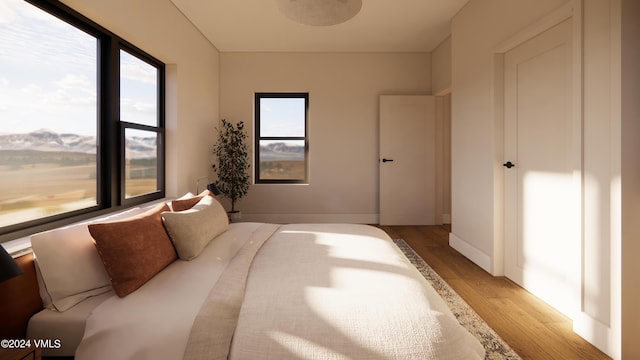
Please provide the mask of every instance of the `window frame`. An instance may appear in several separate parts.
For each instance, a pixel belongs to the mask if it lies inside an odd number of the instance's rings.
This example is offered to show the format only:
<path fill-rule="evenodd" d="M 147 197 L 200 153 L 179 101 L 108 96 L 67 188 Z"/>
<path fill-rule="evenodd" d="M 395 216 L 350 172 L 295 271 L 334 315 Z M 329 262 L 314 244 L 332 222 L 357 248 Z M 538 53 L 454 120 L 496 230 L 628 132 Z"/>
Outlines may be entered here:
<path fill-rule="evenodd" d="M 165 69 L 165 64 L 146 53 L 121 40 L 118 55 L 121 50 L 158 69 L 157 78 L 157 103 L 158 114 L 157 125 L 153 126 L 122 121 L 120 118 L 120 84 L 118 80 L 118 118 L 120 126 L 120 175 L 120 202 L 126 206 L 131 206 L 150 201 L 152 201 L 165 196 L 165 117 L 166 113 L 165 104 L 165 78 L 166 74 Z M 126 198 L 126 174 L 125 147 L 126 141 L 125 137 L 126 129 L 133 129 L 154 132 L 157 134 L 157 187 L 157 191 L 128 198 Z"/>
<path fill-rule="evenodd" d="M 254 170 L 255 168 L 254 181 L 255 184 L 309 184 L 309 92 L 256 92 L 254 98 L 254 106 L 255 128 L 254 132 L 255 136 L 254 143 Z M 260 142 L 265 140 L 304 141 L 304 179 L 260 179 Z M 260 111 L 260 103 L 262 98 L 289 98 L 304 99 L 305 103 L 304 136 L 261 136 L 260 131 L 261 118 Z"/>
<path fill-rule="evenodd" d="M 120 121 L 121 137 L 120 159 L 121 163 L 120 180 L 120 190 L 122 198 L 122 202 L 125 206 L 129 205 L 133 205 L 154 200 L 158 198 L 158 192 L 162 192 L 164 198 L 164 190 L 165 186 L 164 179 L 165 167 L 164 158 L 165 160 L 164 138 L 165 132 L 163 128 Z M 156 165 L 157 177 L 156 182 L 158 190 L 153 192 L 127 198 L 126 195 L 126 151 L 125 147 L 126 141 L 125 135 L 127 129 L 140 130 L 157 133 Z"/>
<path fill-rule="evenodd" d="M 34 6 L 96 38 L 97 42 L 97 85 L 96 170 L 96 205 L 81 209 L 10 225 L 0 228 L 0 242 L 4 242 L 120 210 L 133 206 L 160 199 L 165 197 L 165 79 L 165 64 L 61 2 L 53 0 L 22 0 L 28 4 Z M 120 50 L 123 50 L 158 68 L 158 122 L 156 127 L 120 122 Z M 129 126 L 154 131 L 158 134 L 157 186 L 158 191 L 126 199 L 124 189 L 124 128 Z"/>

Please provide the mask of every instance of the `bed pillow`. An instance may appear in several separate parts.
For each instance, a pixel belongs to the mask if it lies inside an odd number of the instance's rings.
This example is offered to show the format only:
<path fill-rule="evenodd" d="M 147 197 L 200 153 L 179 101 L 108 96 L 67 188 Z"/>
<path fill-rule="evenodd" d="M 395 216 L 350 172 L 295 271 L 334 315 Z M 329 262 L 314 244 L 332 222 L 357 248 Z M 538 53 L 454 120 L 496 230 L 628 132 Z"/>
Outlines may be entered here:
<path fill-rule="evenodd" d="M 229 225 L 228 217 L 222 205 L 212 196 L 203 196 L 200 201 L 189 210 L 178 212 L 163 212 L 162 215 L 166 229 L 176 249 L 181 260 L 191 260 L 199 255 L 210 241 L 220 234 L 226 231 Z"/>
<path fill-rule="evenodd" d="M 205 190 L 197 196 L 193 196 L 186 198 L 181 198 L 171 201 L 171 209 L 176 212 L 183 211 L 190 209 L 198 203 L 203 197 L 211 194 L 209 190 Z"/>
<path fill-rule="evenodd" d="M 77 224 L 37 234 L 31 236 L 31 244 L 35 257 L 35 263 L 40 293 L 44 306 L 50 310 L 65 311 L 87 298 L 109 291 L 112 287 L 107 273 L 95 247 L 93 239 L 87 228 L 88 222 Z M 131 217 L 144 211 L 139 208 L 134 208 L 117 214 L 104 217 L 94 221 L 111 221 Z"/>
<path fill-rule="evenodd" d="M 113 286 L 115 292 L 119 297 L 123 297 L 133 292 L 148 281 L 177 258 L 175 250 L 162 224 L 161 213 L 170 209 L 166 204 L 162 204 L 136 217 L 121 221 L 89 225 L 89 231 L 95 240 L 95 245 Z"/>
<path fill-rule="evenodd" d="M 187 192 L 182 196 L 176 199 L 171 200 L 166 202 L 166 203 L 169 207 L 171 211 L 173 211 L 172 202 L 178 200 L 182 200 L 191 198 L 195 196 L 197 196 L 190 192 Z"/>

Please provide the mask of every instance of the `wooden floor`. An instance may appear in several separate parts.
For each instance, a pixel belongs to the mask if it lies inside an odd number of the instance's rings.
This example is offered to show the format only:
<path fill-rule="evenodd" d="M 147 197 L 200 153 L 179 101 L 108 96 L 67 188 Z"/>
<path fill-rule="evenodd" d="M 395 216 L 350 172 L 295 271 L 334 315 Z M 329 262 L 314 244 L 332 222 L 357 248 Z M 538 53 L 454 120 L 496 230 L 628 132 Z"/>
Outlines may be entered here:
<path fill-rule="evenodd" d="M 572 332 L 572 321 L 508 279 L 501 277 L 493 277 L 460 254 L 448 245 L 449 228 L 442 226 L 380 226 L 393 238 L 402 238 L 524 359 L 566 359 L 610 359 L 606 355 L 577 335 Z"/>

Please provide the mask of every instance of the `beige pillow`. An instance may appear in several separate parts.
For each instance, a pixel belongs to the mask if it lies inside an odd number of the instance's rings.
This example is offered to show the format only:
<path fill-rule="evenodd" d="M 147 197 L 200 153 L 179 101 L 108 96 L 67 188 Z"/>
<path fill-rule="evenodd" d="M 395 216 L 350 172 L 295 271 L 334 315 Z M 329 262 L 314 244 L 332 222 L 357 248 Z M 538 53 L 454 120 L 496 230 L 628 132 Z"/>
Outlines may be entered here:
<path fill-rule="evenodd" d="M 107 273 L 95 247 L 93 239 L 88 231 L 87 222 L 36 234 L 31 236 L 31 244 L 34 254 L 40 293 L 45 307 L 57 311 L 65 311 L 87 298 L 109 291 L 112 287 Z M 123 212 L 98 219 L 93 221 L 108 221 L 126 218 L 141 213 L 142 209 L 134 208 Z"/>
<path fill-rule="evenodd" d="M 179 257 L 183 260 L 190 260 L 198 256 L 212 239 L 226 231 L 229 225 L 228 217 L 223 207 L 216 199 L 211 196 L 204 196 L 198 203 L 188 210 L 177 212 L 163 212 L 162 217 L 164 221 L 165 227 L 177 251 Z"/>

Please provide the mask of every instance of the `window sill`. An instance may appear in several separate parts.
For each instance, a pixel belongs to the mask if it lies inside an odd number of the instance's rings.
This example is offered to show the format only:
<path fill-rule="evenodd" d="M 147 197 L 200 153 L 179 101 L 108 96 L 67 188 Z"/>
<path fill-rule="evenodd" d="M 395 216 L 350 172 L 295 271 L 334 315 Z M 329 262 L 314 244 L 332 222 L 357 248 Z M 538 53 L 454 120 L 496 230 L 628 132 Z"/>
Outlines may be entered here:
<path fill-rule="evenodd" d="M 31 244 L 30 241 L 31 235 L 4 242 L 0 244 L 14 259 L 32 252 Z M 127 208 L 104 214 L 64 226 L 65 227 L 83 223 L 86 223 L 97 220 L 129 210 L 131 208 Z M 165 202 L 171 200 L 169 197 L 138 205 L 142 208 L 150 208 L 162 202 Z"/>

